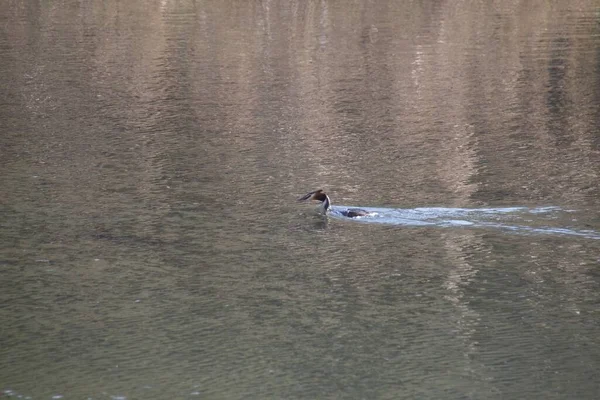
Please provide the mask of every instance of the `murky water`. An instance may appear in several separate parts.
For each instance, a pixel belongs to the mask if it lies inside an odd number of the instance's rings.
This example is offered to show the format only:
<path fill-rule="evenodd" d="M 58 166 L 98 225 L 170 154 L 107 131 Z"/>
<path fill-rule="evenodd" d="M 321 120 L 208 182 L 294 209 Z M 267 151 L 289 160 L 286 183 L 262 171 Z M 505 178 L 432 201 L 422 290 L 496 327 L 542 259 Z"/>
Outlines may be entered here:
<path fill-rule="evenodd" d="M 6 396 L 37 399 L 64 398 L 105 399 L 182 398 L 597 399 L 600 392 L 600 130 L 600 7 L 597 1 L 534 2 L 344 2 L 70 1 L 0 1 L 0 390 Z M 326 189 L 336 207 L 362 207 L 377 212 L 377 217 L 352 220 L 333 215 L 324 217 L 295 198 L 318 188 Z"/>

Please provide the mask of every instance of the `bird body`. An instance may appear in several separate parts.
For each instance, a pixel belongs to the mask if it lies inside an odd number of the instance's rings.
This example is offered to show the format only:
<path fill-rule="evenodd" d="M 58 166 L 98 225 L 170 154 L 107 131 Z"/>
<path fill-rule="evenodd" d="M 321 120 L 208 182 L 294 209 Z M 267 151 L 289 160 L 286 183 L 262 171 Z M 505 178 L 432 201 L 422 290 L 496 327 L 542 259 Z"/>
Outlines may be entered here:
<path fill-rule="evenodd" d="M 320 203 L 319 209 L 322 214 L 328 214 L 326 213 L 332 210 L 331 200 L 328 195 L 321 189 L 311 192 L 310 192 L 298 199 L 298 201 L 313 200 L 319 201 Z M 354 208 L 344 210 L 340 210 L 339 213 L 344 216 L 351 218 L 363 217 L 373 215 L 375 213 L 371 213 L 365 210 Z"/>

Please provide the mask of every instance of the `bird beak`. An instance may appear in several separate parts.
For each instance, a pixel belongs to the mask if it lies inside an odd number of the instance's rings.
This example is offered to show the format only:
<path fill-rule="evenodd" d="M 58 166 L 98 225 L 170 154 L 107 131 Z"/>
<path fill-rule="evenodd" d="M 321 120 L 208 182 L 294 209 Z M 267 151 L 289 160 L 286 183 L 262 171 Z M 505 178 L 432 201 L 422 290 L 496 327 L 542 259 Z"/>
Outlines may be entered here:
<path fill-rule="evenodd" d="M 314 194 L 321 191 L 322 190 L 316 190 L 318 191 L 314 191 L 310 192 L 303 196 L 298 199 L 297 201 L 302 201 L 310 199 Z"/>
<path fill-rule="evenodd" d="M 297 199 L 297 201 L 303 201 L 309 199 L 314 193 L 315 192 L 311 192 Z"/>

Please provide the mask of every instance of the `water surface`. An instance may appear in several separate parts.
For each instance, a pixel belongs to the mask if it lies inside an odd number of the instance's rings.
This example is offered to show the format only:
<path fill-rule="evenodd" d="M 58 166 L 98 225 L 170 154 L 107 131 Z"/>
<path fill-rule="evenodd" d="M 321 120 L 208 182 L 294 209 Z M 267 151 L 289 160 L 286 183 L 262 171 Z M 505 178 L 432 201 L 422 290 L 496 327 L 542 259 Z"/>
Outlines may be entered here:
<path fill-rule="evenodd" d="M 182 398 L 597 399 L 600 388 L 596 372 L 600 367 L 600 170 L 600 9 L 596 1 L 532 2 L 347 2 L 69 1 L 59 2 L 1 2 L 0 13 L 0 389 L 5 395 L 37 398 Z M 327 190 L 335 205 L 373 208 L 384 216 L 375 223 L 322 216 L 295 198 L 318 187 Z"/>

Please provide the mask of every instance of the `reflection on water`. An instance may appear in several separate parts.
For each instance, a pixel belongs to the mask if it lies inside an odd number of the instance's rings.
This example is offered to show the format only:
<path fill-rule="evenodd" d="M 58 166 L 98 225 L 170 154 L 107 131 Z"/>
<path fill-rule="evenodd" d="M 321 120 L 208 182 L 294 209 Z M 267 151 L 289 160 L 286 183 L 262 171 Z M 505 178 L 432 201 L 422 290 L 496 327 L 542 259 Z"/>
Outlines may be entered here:
<path fill-rule="evenodd" d="M 34 2 L 0 1 L 0 317 L 0 389 L 5 396 L 85 398 L 478 398 L 595 399 L 600 389 L 595 375 L 600 365 L 599 278 L 600 230 L 600 134 L 600 22 L 597 1 L 453 2 L 170 1 Z M 295 203 L 296 194 L 308 187 L 324 187 L 342 204 L 368 204 L 380 214 L 372 220 L 348 221 L 320 216 Z"/>

